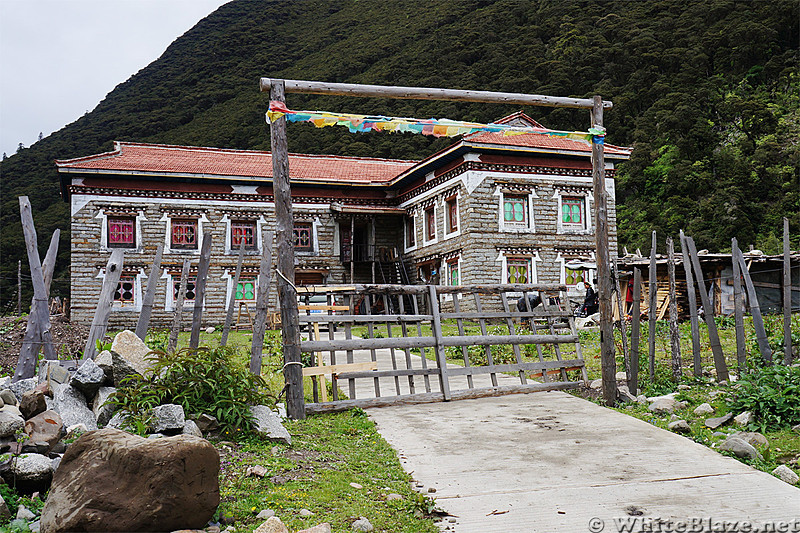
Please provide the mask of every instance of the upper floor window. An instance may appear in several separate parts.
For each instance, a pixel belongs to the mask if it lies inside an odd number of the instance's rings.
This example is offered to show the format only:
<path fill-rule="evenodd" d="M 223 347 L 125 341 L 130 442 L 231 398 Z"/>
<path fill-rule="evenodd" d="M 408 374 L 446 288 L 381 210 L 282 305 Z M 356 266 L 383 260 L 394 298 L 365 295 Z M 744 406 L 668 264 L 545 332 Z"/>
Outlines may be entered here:
<path fill-rule="evenodd" d="M 507 283 L 512 284 L 526 284 L 531 283 L 531 262 L 530 258 L 525 258 L 509 257 L 506 261 L 506 271 Z"/>
<path fill-rule="evenodd" d="M 504 195 L 503 202 L 503 218 L 505 226 L 514 227 L 523 227 L 527 228 L 529 224 L 528 215 L 528 196 L 522 195 Z"/>
<path fill-rule="evenodd" d="M 561 221 L 564 228 L 581 229 L 585 229 L 585 197 L 572 197 L 564 196 L 561 202 Z"/>
<path fill-rule="evenodd" d="M 445 203 L 446 209 L 446 233 L 452 233 L 458 231 L 459 222 L 457 197 L 448 198 Z"/>
<path fill-rule="evenodd" d="M 313 227 L 312 223 L 300 222 L 295 222 L 293 229 L 295 251 L 313 251 Z"/>
<path fill-rule="evenodd" d="M 436 239 L 436 222 L 435 209 L 432 205 L 424 211 L 425 229 L 425 241 L 431 241 Z"/>
<path fill-rule="evenodd" d="M 243 241 L 246 250 L 252 250 L 256 249 L 256 221 L 244 221 L 232 221 L 230 226 L 231 230 L 231 248 L 237 251 Z"/>
<path fill-rule="evenodd" d="M 194 250 L 198 248 L 198 219 L 172 219 L 171 224 L 171 249 L 190 249 Z"/>
<path fill-rule="evenodd" d="M 412 216 L 405 217 L 405 219 L 406 248 L 413 248 L 416 244 L 415 218 Z"/>
<path fill-rule="evenodd" d="M 136 248 L 136 217 L 119 217 L 109 216 L 107 220 L 108 228 L 108 246 L 122 248 Z"/>

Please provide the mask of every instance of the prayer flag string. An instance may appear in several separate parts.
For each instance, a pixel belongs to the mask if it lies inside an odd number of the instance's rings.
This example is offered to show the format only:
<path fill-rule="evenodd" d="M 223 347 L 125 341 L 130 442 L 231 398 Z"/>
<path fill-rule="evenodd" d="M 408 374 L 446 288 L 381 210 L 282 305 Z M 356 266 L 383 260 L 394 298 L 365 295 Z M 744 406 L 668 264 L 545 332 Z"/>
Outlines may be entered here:
<path fill-rule="evenodd" d="M 565 138 L 598 144 L 604 144 L 605 129 L 601 127 L 593 127 L 587 132 L 570 132 L 531 127 L 524 127 L 493 123 L 487 124 L 458 121 L 446 119 L 423 119 L 337 113 L 321 111 L 290 111 L 282 101 L 271 101 L 266 116 L 267 124 L 283 116 L 290 122 L 309 122 L 320 128 L 328 126 L 347 126 L 351 133 L 374 131 L 382 131 L 398 133 L 411 133 L 443 137 L 451 137 L 479 132 L 498 133 L 507 136 L 530 134 L 538 134 Z"/>

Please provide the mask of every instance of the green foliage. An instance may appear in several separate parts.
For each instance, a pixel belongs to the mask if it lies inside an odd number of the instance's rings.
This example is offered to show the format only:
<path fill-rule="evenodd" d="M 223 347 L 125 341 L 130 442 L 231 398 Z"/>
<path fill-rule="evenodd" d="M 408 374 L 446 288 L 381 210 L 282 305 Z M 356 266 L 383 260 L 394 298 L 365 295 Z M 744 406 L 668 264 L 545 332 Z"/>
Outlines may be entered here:
<path fill-rule="evenodd" d="M 182 349 L 173 353 L 151 352 L 152 369 L 144 376 L 134 374 L 125 379 L 119 389 L 109 400 L 130 415 L 128 423 L 130 429 L 140 434 L 145 432 L 149 423 L 149 413 L 152 408 L 167 403 L 180 404 L 188 415 L 210 414 L 218 419 L 223 432 L 233 434 L 251 429 L 252 419 L 249 410 L 249 405 L 274 403 L 262 389 L 267 385 L 263 378 L 252 374 L 242 365 L 235 362 L 235 350 L 227 347 Z"/>
<path fill-rule="evenodd" d="M 104 342 L 100 339 L 96 339 L 96 349 L 97 353 L 100 353 L 107 350 L 110 350 L 112 346 L 112 342 Z"/>
<path fill-rule="evenodd" d="M 800 367 L 776 365 L 761 368 L 744 375 L 736 385 L 732 396 L 729 402 L 730 409 L 735 412 L 750 411 L 754 414 L 755 422 L 751 424 L 752 428 L 761 431 L 785 428 L 800 423 Z"/>
<path fill-rule="evenodd" d="M 16 514 L 19 504 L 20 497 L 14 489 L 10 486 L 4 483 L 0 484 L 0 497 L 2 497 L 13 517 L 17 515 Z"/>

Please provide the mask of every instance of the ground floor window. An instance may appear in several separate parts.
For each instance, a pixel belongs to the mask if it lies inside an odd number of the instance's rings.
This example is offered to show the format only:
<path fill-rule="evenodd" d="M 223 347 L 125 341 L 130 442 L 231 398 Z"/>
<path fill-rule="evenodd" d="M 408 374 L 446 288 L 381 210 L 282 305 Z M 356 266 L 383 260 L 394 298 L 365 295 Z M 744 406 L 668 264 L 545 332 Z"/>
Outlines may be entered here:
<path fill-rule="evenodd" d="M 459 262 L 458 258 L 447 260 L 447 266 L 448 284 L 451 285 L 456 286 L 461 284 Z"/>
<path fill-rule="evenodd" d="M 135 297 L 136 295 L 136 275 L 121 275 L 117 288 L 114 294 L 114 302 L 120 306 L 125 307 L 131 307 L 136 305 Z"/>
<path fill-rule="evenodd" d="M 184 299 L 184 304 L 187 302 L 192 302 L 195 300 L 196 280 L 196 276 L 191 276 L 187 278 L 186 291 Z M 173 301 L 177 302 L 179 294 L 181 278 L 179 273 L 172 276 L 173 288 Z"/>
<path fill-rule="evenodd" d="M 250 279 L 240 279 L 237 285 L 236 290 L 235 299 L 238 301 L 255 301 L 256 297 L 256 280 L 252 278 Z"/>
<path fill-rule="evenodd" d="M 506 270 L 507 282 L 511 284 L 526 284 L 531 283 L 531 258 L 513 257 L 508 257 L 506 261 Z"/>
<path fill-rule="evenodd" d="M 588 281 L 587 271 L 584 269 L 580 269 L 574 270 L 565 266 L 565 284 L 568 285 L 575 286 L 581 284 L 586 281 Z"/>

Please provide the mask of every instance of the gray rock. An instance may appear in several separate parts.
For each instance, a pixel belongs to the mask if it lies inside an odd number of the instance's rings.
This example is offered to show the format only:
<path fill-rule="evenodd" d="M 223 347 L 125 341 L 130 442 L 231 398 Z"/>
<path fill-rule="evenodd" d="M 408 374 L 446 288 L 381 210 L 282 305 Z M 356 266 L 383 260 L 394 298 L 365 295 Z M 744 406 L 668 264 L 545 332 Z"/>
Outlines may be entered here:
<path fill-rule="evenodd" d="M 64 426 L 68 427 L 78 424 L 84 424 L 88 430 L 97 430 L 97 423 L 93 412 L 88 408 L 85 396 L 78 390 L 68 384 L 61 385 L 57 385 L 54 391 L 54 410 L 58 412 L 62 419 Z"/>
<path fill-rule="evenodd" d="M 273 510 L 269 509 L 263 509 L 265 510 L 261 510 L 257 515 L 256 518 L 260 520 L 265 520 L 273 516 L 275 516 L 275 512 Z"/>
<path fill-rule="evenodd" d="M 140 374 L 126 359 L 115 352 L 111 352 L 112 360 L 112 382 L 115 387 L 120 387 L 128 376 Z"/>
<path fill-rule="evenodd" d="M 60 439 L 63 428 L 63 423 L 61 418 L 56 411 L 47 410 L 31 418 L 25 422 L 25 431 L 32 442 L 42 442 L 47 443 L 48 447 L 44 454 L 51 450 Z"/>
<path fill-rule="evenodd" d="M 85 424 L 81 423 L 77 423 L 66 428 L 66 434 L 65 439 L 75 439 L 79 438 L 82 434 L 86 433 L 88 430 Z"/>
<path fill-rule="evenodd" d="M 733 413 L 728 413 L 721 417 L 707 419 L 705 422 L 706 427 L 711 429 L 715 429 L 725 424 L 730 421 L 734 417 Z"/>
<path fill-rule="evenodd" d="M 657 414 L 671 414 L 675 410 L 677 402 L 672 398 L 663 397 L 657 399 L 649 406 L 649 410 Z"/>
<path fill-rule="evenodd" d="M 81 365 L 72 377 L 70 384 L 75 388 L 82 392 L 88 398 L 92 398 L 103 384 L 105 380 L 105 372 L 92 360 L 87 358 Z"/>
<path fill-rule="evenodd" d="M 313 512 L 307 509 L 303 508 L 299 511 L 299 515 L 305 517 L 313 516 L 314 514 Z"/>
<path fill-rule="evenodd" d="M 38 376 L 37 379 L 38 383 L 48 383 L 51 389 L 54 389 L 56 385 L 67 383 L 70 378 L 70 372 L 59 363 L 59 361 L 47 360 L 42 360 L 39 366 Z"/>
<path fill-rule="evenodd" d="M 285 405 L 284 403 L 277 403 L 276 407 L 279 417 L 283 420 L 287 419 L 288 417 Z"/>
<path fill-rule="evenodd" d="M 694 414 L 699 415 L 697 416 L 702 416 L 714 413 L 714 408 L 710 404 L 706 403 L 702 403 L 702 404 L 698 406 L 693 410 Z"/>
<path fill-rule="evenodd" d="M 632 395 L 629 390 L 627 386 L 621 384 L 618 388 L 618 398 L 621 402 L 625 403 L 629 403 L 636 402 L 637 400 L 636 396 Z"/>
<path fill-rule="evenodd" d="M 22 415 L 26 420 L 33 417 L 48 409 L 45 394 L 40 390 L 34 389 L 24 393 L 19 405 L 19 409 Z"/>
<path fill-rule="evenodd" d="M 21 520 L 33 520 L 36 516 L 34 513 L 22 505 L 19 505 L 17 512 L 16 519 Z"/>
<path fill-rule="evenodd" d="M 668 429 L 671 431 L 684 434 L 691 433 L 691 428 L 686 420 L 676 420 L 668 424 Z"/>
<path fill-rule="evenodd" d="M 147 355 L 151 352 L 150 348 L 130 330 L 124 330 L 116 335 L 112 344 L 111 351 L 127 361 L 130 366 L 138 373 L 144 375 L 151 366 L 151 362 L 147 359 Z M 115 367 L 115 381 L 118 379 Z"/>
<path fill-rule="evenodd" d="M 800 424 L 798 424 L 794 426 L 793 425 L 792 429 L 795 433 L 796 432 L 800 433 Z"/>
<path fill-rule="evenodd" d="M 254 418 L 255 426 L 255 430 L 259 433 L 274 441 L 282 442 L 286 444 L 291 444 L 291 436 L 281 423 L 278 414 L 270 410 L 269 407 L 262 405 L 250 406 L 250 411 Z"/>
<path fill-rule="evenodd" d="M 687 408 L 689 404 L 684 401 L 676 401 L 675 405 L 675 409 L 678 410 L 682 410 Z"/>
<path fill-rule="evenodd" d="M 15 435 L 16 432 L 24 428 L 24 419 L 20 416 L 4 411 L 0 411 L 0 438 L 9 438 Z"/>
<path fill-rule="evenodd" d="M 216 330 L 214 326 L 210 326 L 206 328 L 205 331 L 208 334 L 213 334 Z"/>
<path fill-rule="evenodd" d="M 17 406 L 8 404 L 9 405 L 4 405 L 1 409 L 0 407 L 0 412 L 2 412 L 16 416 L 22 417 L 23 419 L 25 418 L 20 410 Z"/>
<path fill-rule="evenodd" d="M 753 416 L 751 411 L 745 411 L 734 417 L 734 421 L 737 425 L 742 426 L 746 426 L 753 421 Z"/>
<path fill-rule="evenodd" d="M 94 361 L 97 366 L 102 369 L 105 375 L 105 383 L 114 383 L 113 374 L 113 357 L 110 351 L 104 350 L 99 354 L 95 357 Z"/>
<path fill-rule="evenodd" d="M 18 401 L 16 397 L 13 392 L 9 389 L 3 389 L 0 393 L 0 399 L 2 399 L 5 405 L 18 405 Z"/>
<path fill-rule="evenodd" d="M 678 390 L 689 390 L 691 387 L 689 385 L 683 384 L 679 384 L 677 387 Z"/>
<path fill-rule="evenodd" d="M 31 533 L 40 533 L 40 520 L 37 520 L 30 523 L 29 523 L 28 527 Z"/>
<path fill-rule="evenodd" d="M 3 473 L 3 478 L 10 484 L 16 482 L 17 487 L 21 492 L 30 494 L 35 491 L 43 492 L 49 487 L 52 476 L 52 463 L 49 457 L 39 454 L 31 453 L 18 456 L 16 460 L 11 462 L 10 468 Z"/>
<path fill-rule="evenodd" d="M 616 380 L 619 381 L 625 381 L 627 380 L 627 376 L 626 372 L 622 371 L 618 372 L 616 372 L 615 377 Z"/>
<path fill-rule="evenodd" d="M 720 390 L 712 390 L 714 391 L 710 391 L 709 394 L 708 394 L 711 399 L 713 399 L 722 394 L 724 394 L 724 392 Z"/>
<path fill-rule="evenodd" d="M 122 429 L 126 419 L 128 418 L 128 415 L 118 410 L 111 418 L 106 425 L 107 428 Z"/>
<path fill-rule="evenodd" d="M 402 500 L 403 498 L 402 496 L 396 493 L 391 493 L 386 496 L 386 500 L 389 501 L 398 500 Z"/>
<path fill-rule="evenodd" d="M 37 378 L 34 377 L 26 379 L 23 379 L 16 382 L 10 383 L 8 387 L 12 392 L 16 398 L 17 403 L 15 403 L 16 406 L 21 399 L 23 394 L 28 391 L 34 389 L 38 384 Z"/>
<path fill-rule="evenodd" d="M 182 406 L 174 404 L 163 404 L 152 409 L 152 413 L 153 419 L 151 423 L 151 430 L 154 432 L 166 433 L 164 432 L 181 432 L 185 424 L 185 414 Z"/>
<path fill-rule="evenodd" d="M 52 465 L 52 471 L 55 473 L 59 466 L 61 462 L 62 458 L 61 456 L 58 456 L 51 459 Z"/>
<path fill-rule="evenodd" d="M 374 527 L 366 517 L 360 517 L 359 519 L 353 522 L 352 526 L 353 530 L 361 532 L 370 532 L 374 530 Z"/>
<path fill-rule="evenodd" d="M 730 435 L 741 439 L 755 447 L 762 447 L 768 449 L 769 447 L 769 442 L 767 438 L 762 434 L 757 432 L 736 432 Z"/>
<path fill-rule="evenodd" d="M 665 395 L 649 397 L 647 398 L 650 403 L 654 402 L 661 399 L 670 399 L 674 400 L 678 393 L 677 392 L 673 392 Z"/>
<path fill-rule="evenodd" d="M 272 516 L 256 528 L 252 533 L 289 533 L 288 529 L 277 516 Z"/>
<path fill-rule="evenodd" d="M 181 434 L 187 435 L 191 435 L 196 436 L 202 438 L 203 434 L 197 425 L 193 420 L 186 420 Z"/>
<path fill-rule="evenodd" d="M 596 379 L 591 381 L 589 385 L 591 389 L 601 389 L 602 387 L 602 379 Z"/>
<path fill-rule="evenodd" d="M 152 433 L 147 436 L 147 439 L 160 439 L 165 437 L 165 435 L 161 433 Z"/>
<path fill-rule="evenodd" d="M 213 431 L 219 428 L 219 423 L 217 419 L 213 416 L 204 413 L 197 416 L 196 423 L 199 429 L 203 432 L 208 432 Z"/>
<path fill-rule="evenodd" d="M 26 454 L 30 453 L 34 453 L 43 455 L 47 455 L 50 450 L 50 445 L 48 442 L 40 441 L 35 441 L 27 440 L 22 443 L 21 449 L 21 453 Z"/>
<path fill-rule="evenodd" d="M 649 403 L 647 397 L 644 395 L 640 395 L 636 396 L 636 402 L 639 404 L 645 404 Z"/>
<path fill-rule="evenodd" d="M 758 451 L 751 445 L 745 441 L 737 437 L 729 436 L 720 446 L 719 450 L 732 452 L 735 455 L 740 458 L 755 459 L 762 459 L 762 457 Z"/>
<path fill-rule="evenodd" d="M 110 404 L 106 404 L 106 402 L 113 393 L 118 390 L 114 387 L 100 387 L 94 397 L 92 410 L 96 420 L 98 427 L 103 427 L 107 425 L 117 408 L 115 405 Z"/>
<path fill-rule="evenodd" d="M 795 472 L 785 465 L 780 465 L 772 471 L 772 474 L 778 477 L 783 481 L 792 485 L 797 484 L 800 478 Z"/>
<path fill-rule="evenodd" d="M 307 529 L 299 530 L 295 533 L 332 533 L 331 525 L 329 523 L 325 522 L 312 527 Z"/>
<path fill-rule="evenodd" d="M 0 522 L 4 523 L 11 518 L 11 514 L 8 508 L 6 503 L 3 498 L 0 498 Z"/>

